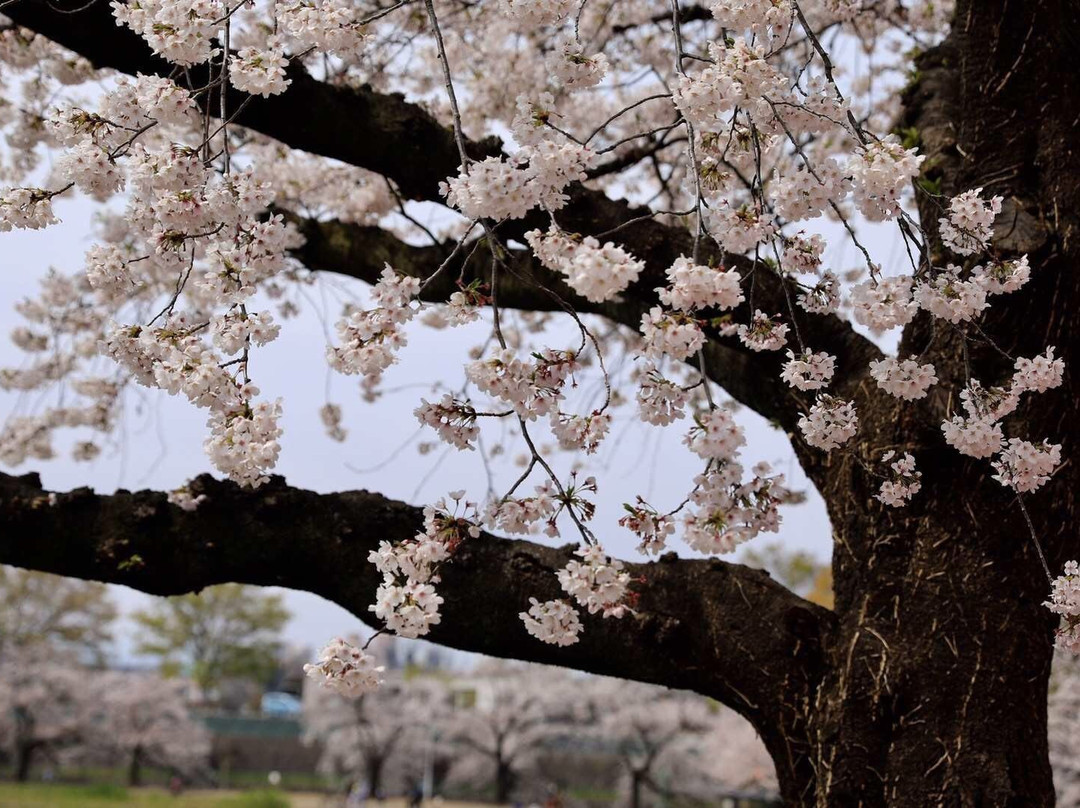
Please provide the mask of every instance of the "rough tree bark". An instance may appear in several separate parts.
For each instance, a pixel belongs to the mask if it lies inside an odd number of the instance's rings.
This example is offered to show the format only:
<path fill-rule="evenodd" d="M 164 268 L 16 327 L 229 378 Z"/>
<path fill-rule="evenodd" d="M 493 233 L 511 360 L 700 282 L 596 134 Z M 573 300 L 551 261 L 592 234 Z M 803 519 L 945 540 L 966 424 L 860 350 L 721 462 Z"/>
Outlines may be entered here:
<path fill-rule="evenodd" d="M 494 760 L 496 769 L 495 784 L 495 803 L 502 805 L 508 804 L 516 779 L 511 763 L 499 751 L 496 755 Z"/>
<path fill-rule="evenodd" d="M 132 751 L 130 756 L 129 763 L 127 781 L 129 786 L 134 787 L 141 786 L 142 782 L 141 771 L 142 773 L 142 751 L 141 746 L 136 746 Z"/>
<path fill-rule="evenodd" d="M 872 499 L 877 484 L 852 455 L 824 457 L 792 437 L 799 460 L 827 503 L 834 530 L 834 612 L 801 600 L 756 571 L 718 561 L 675 560 L 629 566 L 647 579 L 638 614 L 621 621 L 586 620 L 582 643 L 556 650 L 527 638 L 516 616 L 528 596 L 555 595 L 554 571 L 570 551 L 489 537 L 465 544 L 443 578 L 444 617 L 431 639 L 452 646 L 695 690 L 729 704 L 755 724 L 775 761 L 785 804 L 826 808 L 1049 807 L 1054 801 L 1046 738 L 1046 695 L 1054 620 L 1041 605 L 1048 588 L 1016 501 L 988 476 L 988 465 L 961 457 L 943 444 L 939 424 L 957 405 L 947 395 L 970 375 L 993 385 L 1013 364 L 974 330 L 967 337 L 919 317 L 904 332 L 902 352 L 927 353 L 943 383 L 923 402 L 905 405 L 880 393 L 864 374 L 877 349 L 834 318 L 809 318 L 803 328 L 812 346 L 841 355 L 837 387 L 859 407 L 861 459 L 876 459 L 887 448 L 918 455 L 924 490 L 906 510 L 890 511 Z M 1080 346 L 1069 334 L 1080 298 L 1080 4 L 1073 0 L 961 0 L 947 42 L 919 56 L 917 77 L 905 93 L 905 125 L 918 131 L 927 160 L 923 171 L 946 195 L 978 186 L 1007 198 L 994 247 L 1005 254 L 1029 253 L 1034 275 L 1028 287 L 993 306 L 980 328 L 1012 356 L 1032 356 L 1049 343 L 1075 369 Z M 418 509 L 365 492 L 318 495 L 275 482 L 253 493 L 203 477 L 193 484 L 210 499 L 193 515 L 166 504 L 163 493 L 75 491 L 50 498 L 35 476 L 0 476 L 0 562 L 173 594 L 229 580 L 313 590 L 365 617 L 378 579 L 365 554 L 381 539 L 406 539 L 421 522 Z M 449 133 L 400 97 L 324 85 L 298 74 L 287 94 L 250 104 L 241 123 L 295 146 L 371 169 L 391 178 L 409 197 L 435 199 L 435 183 L 457 170 Z M 138 39 L 116 28 L 100 2 L 72 16 L 23 0 L 4 14 L 100 64 L 129 72 L 163 70 Z M 310 240 L 298 255 L 312 267 L 371 279 L 389 254 L 402 271 L 428 272 L 437 258 L 377 230 L 338 223 L 300 222 Z M 707 350 L 708 374 L 739 400 L 792 431 L 800 399 L 777 383 L 776 358 L 751 357 L 735 342 L 713 335 Z M 1053 568 L 1080 552 L 1076 535 L 1080 466 L 1068 462 L 1029 506 Z M 624 303 L 596 312 L 633 326 L 660 273 L 688 242 L 685 232 L 646 220 L 619 233 L 649 267 Z M 1064 389 L 1029 400 L 1009 431 L 1035 440 L 1048 436 L 1072 449 L 1080 436 L 1080 377 L 1070 371 Z M 578 186 L 563 224 L 584 233 L 602 233 L 642 212 Z M 510 306 L 551 308 L 545 296 L 511 284 Z M 923 223 L 932 233 L 940 210 L 925 192 L 918 197 Z M 423 160 L 394 152 L 402 144 L 422 144 Z M 477 154 L 498 153 L 498 142 L 470 145 Z M 783 289 L 765 284 L 756 293 L 781 299 Z M 523 274 L 542 272 L 521 254 Z"/>

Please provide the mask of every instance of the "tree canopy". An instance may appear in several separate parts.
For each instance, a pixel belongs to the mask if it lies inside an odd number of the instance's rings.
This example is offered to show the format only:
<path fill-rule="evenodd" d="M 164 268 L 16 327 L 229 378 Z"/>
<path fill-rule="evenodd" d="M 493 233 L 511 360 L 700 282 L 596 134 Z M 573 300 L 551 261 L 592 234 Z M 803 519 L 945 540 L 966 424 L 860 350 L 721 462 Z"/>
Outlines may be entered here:
<path fill-rule="evenodd" d="M 0 476 L 0 562 L 172 595 L 230 582 L 303 588 L 332 599 L 381 629 L 464 648 L 693 690 L 727 704 L 754 724 L 774 760 L 784 801 L 799 806 L 1051 805 L 1046 708 L 1053 647 L 1080 648 L 1076 465 L 1068 461 L 1080 404 L 1073 322 L 1080 297 L 1079 7 L 1068 0 L 709 0 L 480 0 L 280 0 L 64 4 L 18 0 L 1 8 L 5 155 L 0 230 L 48 228 L 74 193 L 100 204 L 86 264 L 48 273 L 12 336 L 27 362 L 0 372 L 4 388 L 28 394 L 0 433 L 0 460 L 11 466 L 49 461 L 69 434 L 75 460 L 98 457 L 140 385 L 206 412 L 205 459 L 225 481 L 204 474 L 167 491 L 47 492 L 35 474 Z M 308 289 L 332 274 L 365 282 L 364 294 L 336 291 L 325 356 L 331 370 L 360 380 L 358 401 L 325 402 L 321 415 L 330 441 L 379 429 L 370 411 L 417 328 L 476 329 L 474 348 L 448 360 L 413 407 L 425 434 L 484 462 L 476 478 L 445 480 L 446 498 L 417 506 L 368 491 L 307 492 L 278 477 L 283 401 L 260 392 L 260 358 L 309 299 Z M 833 540 L 831 609 L 722 554 L 775 529 L 798 494 L 780 472 L 753 454 L 738 409 L 753 411 L 783 431 L 806 478 L 826 502 Z M 602 451 L 638 422 L 681 438 L 697 466 L 672 502 L 627 501 L 621 520 L 596 519 L 596 498 L 612 475 Z M 379 684 L 378 661 L 360 647 L 333 641 L 308 672 L 334 690 L 358 697 Z M 625 530 L 645 560 L 625 563 L 604 548 Z M 181 645 L 162 619 L 162 650 Z"/>

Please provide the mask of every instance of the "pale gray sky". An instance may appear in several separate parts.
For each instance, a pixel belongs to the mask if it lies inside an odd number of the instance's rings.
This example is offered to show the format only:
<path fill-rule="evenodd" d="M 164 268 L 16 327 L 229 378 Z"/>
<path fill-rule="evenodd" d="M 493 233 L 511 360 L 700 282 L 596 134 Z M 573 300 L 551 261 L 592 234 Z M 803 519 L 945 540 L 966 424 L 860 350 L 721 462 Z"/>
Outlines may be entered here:
<path fill-rule="evenodd" d="M 417 440 L 434 440 L 430 430 L 420 437 L 412 410 L 440 379 L 455 389 L 463 383 L 460 369 L 469 347 L 483 340 L 485 326 L 437 332 L 415 324 L 400 363 L 386 374 L 385 389 L 394 391 L 372 405 L 361 401 L 355 379 L 329 374 L 324 357 L 327 331 L 338 314 L 337 286 L 363 296 L 363 284 L 337 278 L 306 289 L 301 315 L 284 323 L 279 340 L 253 353 L 252 375 L 267 397 L 284 396 L 282 454 L 278 470 L 291 484 L 319 491 L 365 488 L 420 504 L 456 488 L 466 488 L 474 499 L 482 499 L 487 489 L 486 473 L 477 453 L 460 453 L 440 446 L 425 457 L 416 452 Z M 137 388 L 126 423 L 98 459 L 89 464 L 70 461 L 69 442 L 60 440 L 55 461 L 28 463 L 15 471 L 39 470 L 47 487 L 60 491 L 87 484 L 98 491 L 174 487 L 211 467 L 201 448 L 206 413 L 163 392 Z M 600 482 L 595 532 L 611 553 L 633 559 L 633 536 L 616 524 L 623 503 L 641 493 L 660 509 L 675 507 L 690 489 L 701 462 L 679 443 L 684 428 L 658 429 L 626 417 L 633 410 L 626 406 L 591 469 Z M 37 283 L 50 266 L 67 273 L 81 267 L 83 254 L 91 243 L 90 223 L 95 205 L 79 198 L 56 205 L 64 223 L 43 231 L 0 234 L 0 367 L 19 367 L 27 358 L 5 336 L 22 321 L 11 305 L 37 291 Z M 286 598 L 294 616 L 286 631 L 289 642 L 316 646 L 331 636 L 359 630 L 358 619 L 331 603 L 309 593 L 287 592 Z M 828 521 L 820 498 L 812 490 L 807 503 L 786 509 L 780 534 L 755 541 L 779 539 L 792 549 L 806 549 L 826 559 L 831 547 Z M 796 488 L 806 484 L 785 436 L 745 409 L 738 415 L 747 432 L 746 467 L 762 459 L 774 463 Z M 348 437 L 342 445 L 327 438 L 317 415 L 329 389 L 330 400 L 343 406 Z M 0 393 L 0 418 L 42 407 L 42 394 Z M 520 450 L 508 442 L 508 452 L 491 465 L 497 488 L 503 490 L 520 471 L 511 461 Z M 876 228 L 867 235 L 887 266 L 900 258 L 892 232 Z M 826 263 L 838 270 L 857 266 L 854 249 L 835 238 Z M 115 596 L 125 612 L 146 602 L 146 596 L 122 587 L 114 587 Z M 127 659 L 131 624 L 123 622 L 117 655 Z M 564 452 L 555 466 L 564 473 L 570 465 Z"/>

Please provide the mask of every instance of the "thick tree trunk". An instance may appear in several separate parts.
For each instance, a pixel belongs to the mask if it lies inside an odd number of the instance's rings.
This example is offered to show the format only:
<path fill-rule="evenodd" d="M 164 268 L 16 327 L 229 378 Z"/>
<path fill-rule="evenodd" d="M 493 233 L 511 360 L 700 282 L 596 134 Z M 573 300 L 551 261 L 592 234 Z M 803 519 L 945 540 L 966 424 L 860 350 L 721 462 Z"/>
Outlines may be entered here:
<path fill-rule="evenodd" d="M 1066 456 L 1080 445 L 1080 346 L 1072 328 L 1080 302 L 1080 46 L 1080 4 L 1063 0 L 1019 3 L 1008 0 L 960 0 L 952 33 L 943 45 L 920 56 L 914 85 L 905 93 L 905 125 L 918 133 L 924 155 L 923 176 L 940 185 L 942 197 L 920 192 L 918 200 L 935 267 L 953 260 L 937 246 L 937 221 L 949 196 L 975 187 L 1006 198 L 992 248 L 1003 258 L 1028 254 L 1033 278 L 1021 292 L 995 298 L 978 331 L 945 327 L 922 314 L 905 332 L 899 353 L 932 362 L 942 383 L 917 405 L 877 397 L 864 386 L 853 391 L 860 417 L 860 460 L 838 455 L 814 478 L 828 506 L 835 537 L 833 568 L 838 623 L 825 634 L 823 675 L 805 709 L 805 722 L 765 738 L 777 761 L 786 804 L 824 808 L 1053 806 L 1054 793 L 1047 749 L 1046 701 L 1055 619 L 1042 605 L 1050 589 L 1016 496 L 993 480 L 988 462 L 968 459 L 944 445 L 939 424 L 960 408 L 954 394 L 970 376 L 990 386 L 1007 382 L 1015 356 L 1031 357 L 1053 344 L 1067 365 L 1065 390 L 1025 397 L 1017 416 L 1006 421 L 1005 436 L 1064 443 Z M 1076 536 L 1080 474 L 1074 461 L 1061 468 L 1044 490 L 1024 496 L 1054 575 L 1065 560 L 1080 555 Z M 864 471 L 887 450 L 912 451 L 923 474 L 923 490 L 907 508 L 891 510 L 872 499 L 880 481 Z M 798 766 L 803 743 L 809 767 Z"/>
<path fill-rule="evenodd" d="M 1051 622 L 1036 598 L 1046 590 L 1038 563 L 1030 553 L 1016 551 L 1027 542 L 1015 519 L 992 511 L 977 519 L 959 502 L 946 499 L 927 502 L 922 516 L 882 529 L 879 520 L 851 520 L 862 532 L 864 552 L 847 553 L 842 530 L 834 564 L 840 574 L 836 597 L 845 615 L 829 647 L 829 666 L 811 710 L 816 805 L 824 806 L 1042 806 L 1054 804 L 1046 734 L 1046 690 L 1052 653 Z"/>
<path fill-rule="evenodd" d="M 15 755 L 15 781 L 22 783 L 28 781 L 32 768 L 34 754 L 37 748 L 37 744 L 21 742 L 16 744 Z"/>
<path fill-rule="evenodd" d="M 515 776 L 510 764 L 501 758 L 496 761 L 495 800 L 497 804 L 508 804 L 514 786 Z"/>
<path fill-rule="evenodd" d="M 382 784 L 382 778 L 385 761 L 384 756 L 367 756 L 366 765 L 366 773 L 369 793 L 373 798 L 377 795 L 381 794 Z"/>
<path fill-rule="evenodd" d="M 129 763 L 127 780 L 129 786 L 134 787 L 141 786 L 141 756 L 142 758 L 141 748 L 137 746 L 132 752 L 130 758 Z"/>
<path fill-rule="evenodd" d="M 645 772 L 637 770 L 631 770 L 630 797 L 630 808 L 642 808 L 642 804 L 643 790 L 646 774 Z"/>

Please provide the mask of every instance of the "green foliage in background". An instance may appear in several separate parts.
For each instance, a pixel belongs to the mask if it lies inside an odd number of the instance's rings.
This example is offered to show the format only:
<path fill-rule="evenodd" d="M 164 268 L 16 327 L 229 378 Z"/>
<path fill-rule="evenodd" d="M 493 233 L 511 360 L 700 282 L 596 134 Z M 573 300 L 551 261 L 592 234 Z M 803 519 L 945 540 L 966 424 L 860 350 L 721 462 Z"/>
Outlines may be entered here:
<path fill-rule="evenodd" d="M 136 651 L 160 657 L 162 672 L 168 675 L 183 672 L 191 676 L 205 692 L 228 678 L 241 678 L 264 683 L 274 671 L 280 645 L 280 632 L 291 617 L 280 595 L 264 593 L 255 587 L 238 584 L 225 584 L 205 589 L 201 592 L 160 600 L 148 609 L 132 614 L 140 630 Z"/>

